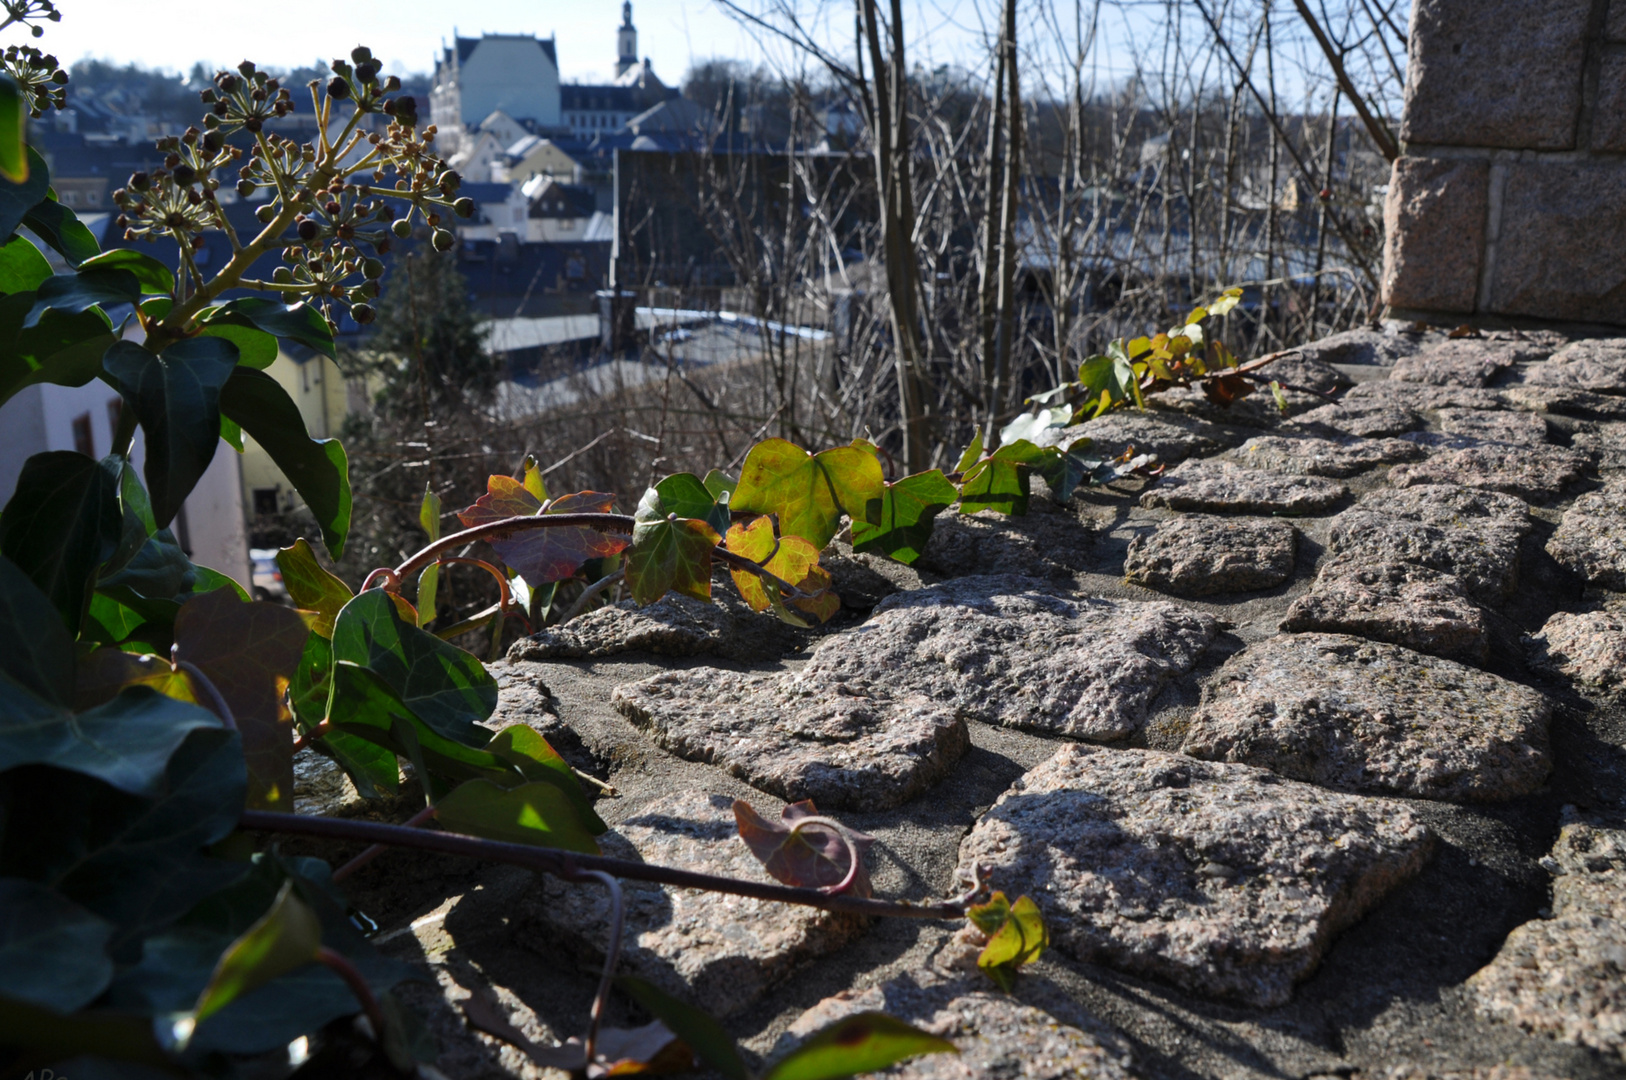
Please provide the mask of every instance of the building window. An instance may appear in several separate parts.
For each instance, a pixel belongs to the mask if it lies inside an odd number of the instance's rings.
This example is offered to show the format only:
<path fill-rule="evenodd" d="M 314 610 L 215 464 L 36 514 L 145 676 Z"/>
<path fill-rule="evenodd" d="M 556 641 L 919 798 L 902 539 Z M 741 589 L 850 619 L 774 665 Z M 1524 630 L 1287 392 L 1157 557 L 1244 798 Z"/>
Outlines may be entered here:
<path fill-rule="evenodd" d="M 79 205 L 79 194 L 77 191 L 70 190 L 62 192 L 62 198 L 66 205 L 71 207 L 75 207 Z"/>
<path fill-rule="evenodd" d="M 275 515 L 278 511 L 278 488 L 253 488 L 253 506 L 255 515 Z"/>
<path fill-rule="evenodd" d="M 76 451 L 90 458 L 96 458 L 94 444 L 91 414 L 87 412 L 72 420 L 74 447 Z"/>

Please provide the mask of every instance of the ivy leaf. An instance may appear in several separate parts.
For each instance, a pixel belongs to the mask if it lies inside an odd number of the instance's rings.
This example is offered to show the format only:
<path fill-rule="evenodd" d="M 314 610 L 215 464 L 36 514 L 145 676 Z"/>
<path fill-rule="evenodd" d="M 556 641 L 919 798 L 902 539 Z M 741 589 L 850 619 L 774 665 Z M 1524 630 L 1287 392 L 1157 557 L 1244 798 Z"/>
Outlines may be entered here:
<path fill-rule="evenodd" d="M 73 638 L 53 609 L 49 599 L 17 565 L 0 555 L 0 673 L 34 695 L 53 705 L 66 706 L 73 699 L 75 667 Z"/>
<path fill-rule="evenodd" d="M 721 470 L 713 469 L 707 473 L 702 482 L 708 493 L 717 501 L 723 501 L 725 495 L 732 496 L 738 485 L 738 481 Z"/>
<path fill-rule="evenodd" d="M 98 305 L 136 304 L 141 296 L 141 285 L 136 275 L 127 269 L 112 268 L 102 270 L 54 275 L 38 287 L 34 304 L 22 322 L 25 329 L 35 326 L 47 310 L 76 314 Z"/>
<path fill-rule="evenodd" d="M 74 1012 L 97 998 L 112 980 L 113 964 L 105 949 L 114 929 L 111 924 L 37 883 L 9 878 L 0 879 L 0 910 L 6 913 L 0 924 L 0 969 L 6 973 L 5 996 L 65 1013 Z"/>
<path fill-rule="evenodd" d="M 29 179 L 28 148 L 26 144 L 27 106 L 22 91 L 9 75 L 0 75 L 0 177 L 11 184 L 21 184 Z"/>
<path fill-rule="evenodd" d="M 145 476 L 156 523 L 167 527 L 213 458 L 219 440 L 221 391 L 237 362 L 236 347 L 220 339 L 195 338 L 178 341 L 157 355 L 131 341 L 119 341 L 107 350 L 102 363 L 108 379 L 136 412 L 145 435 Z M 134 277 L 122 269 L 118 274 Z"/>
<path fill-rule="evenodd" d="M 485 779 L 465 781 L 435 803 L 435 817 L 446 829 L 496 840 L 558 848 L 588 854 L 600 854 L 599 846 L 582 824 L 568 796 L 555 784 L 543 781 L 526 783 L 506 788 Z"/>
<path fill-rule="evenodd" d="M 1034 414 L 1022 413 L 1000 430 L 1000 443 L 1006 444 L 1019 440 L 1034 441 L 1050 430 L 1067 427 L 1074 411 L 1067 404 L 1043 409 Z"/>
<path fill-rule="evenodd" d="M 157 294 L 170 294 L 175 290 L 174 274 L 159 260 L 138 250 L 125 248 L 111 250 L 89 257 L 79 264 L 78 269 L 81 274 L 114 270 L 128 271 L 135 277 L 144 293 Z"/>
<path fill-rule="evenodd" d="M 983 452 L 983 443 L 982 436 L 980 432 L 974 434 L 972 441 L 963 452 L 957 464 L 954 471 L 963 475 L 981 459 Z"/>
<path fill-rule="evenodd" d="M 960 491 L 960 512 L 964 515 L 989 508 L 1008 515 L 1024 515 L 1027 511 L 1030 489 L 1028 467 L 1046 458 L 1045 452 L 1023 439 L 995 450 L 993 454 L 979 462 L 965 475 Z"/>
<path fill-rule="evenodd" d="M 781 822 L 774 822 L 763 818 L 745 800 L 735 800 L 733 807 L 739 835 L 774 880 L 794 887 L 829 888 L 838 885 L 846 879 L 850 865 L 848 848 L 834 828 L 817 823 L 797 828 L 799 822 L 818 813 L 811 799 L 784 806 Z M 859 857 L 858 870 L 848 891 L 857 896 L 871 896 L 872 889 L 863 858 L 865 851 L 875 842 L 873 837 L 849 827 L 847 833 Z"/>
<path fill-rule="evenodd" d="M 801 536 L 822 551 L 838 530 L 840 513 L 844 511 L 855 521 L 876 521 L 879 517 L 884 478 L 878 459 L 871 453 L 853 446 L 831 448 L 812 455 L 784 439 L 769 439 L 754 446 L 747 456 L 730 505 L 734 511 L 777 515 L 781 536 Z"/>
<path fill-rule="evenodd" d="M 39 881 L 116 926 L 109 952 L 117 962 L 128 955 L 127 946 L 179 917 L 201 899 L 244 874 L 247 865 L 209 857 L 203 851 L 232 832 L 243 809 L 246 778 L 237 734 L 223 728 L 210 716 L 209 727 L 191 731 L 160 768 L 153 783 L 138 786 L 152 793 L 144 798 L 122 792 L 89 775 L 50 769 L 19 770 L 10 776 L 12 805 L 50 807 L 50 813 L 32 815 L 29 830 L 9 829 L 0 848 L 0 874 Z M 118 707 L 125 699 L 143 697 L 171 713 L 209 714 L 144 690 L 128 690 L 108 708 Z M 146 717 L 128 713 L 121 739 L 139 739 L 127 729 L 145 725 Z M 134 764 L 102 769 L 103 774 L 134 774 Z M 144 765 L 158 755 L 149 749 L 140 756 Z M 165 732 L 177 725 L 155 724 Z"/>
<path fill-rule="evenodd" d="M 76 314 L 48 310 L 35 327 L 23 328 L 23 319 L 34 303 L 34 292 L 23 292 L 0 298 L 0 402 L 27 386 L 44 382 L 67 386 L 82 386 L 101 375 L 103 353 L 117 339 L 110 331 L 110 321 L 98 309 Z"/>
<path fill-rule="evenodd" d="M 995 892 L 987 903 L 970 907 L 967 916 L 989 939 L 978 959 L 978 966 L 1004 990 L 1009 993 L 1014 984 L 1015 974 L 1020 967 L 1039 958 L 1048 943 L 1048 934 L 1038 907 L 1030 897 L 1023 896 L 1011 905 L 1003 892 Z"/>
<path fill-rule="evenodd" d="M 321 527 L 324 543 L 334 558 L 341 558 L 351 524 L 352 498 L 347 457 L 338 439 L 311 439 L 297 405 L 271 376 L 250 367 L 234 366 L 219 393 L 219 410 L 257 441 L 293 485 Z M 214 342 L 232 353 L 235 366 L 236 347 L 219 338 L 198 338 L 191 341 Z"/>
<path fill-rule="evenodd" d="M 533 455 L 526 455 L 521 472 L 521 477 L 522 486 L 540 502 L 546 502 L 548 498 L 546 486 L 538 463 Z"/>
<path fill-rule="evenodd" d="M 483 747 L 490 739 L 490 733 L 479 725 L 496 709 L 497 684 L 477 658 L 402 619 L 388 594 L 381 589 L 368 589 L 351 600 L 340 613 L 335 623 L 332 641 L 335 661 L 348 661 L 370 668 L 391 688 L 410 711 L 440 735 L 472 747 Z"/>
<path fill-rule="evenodd" d="M 207 591 L 205 569 L 191 564 L 169 529 L 160 529 L 144 541 L 133 558 L 118 571 L 99 580 L 97 590 L 168 632 L 183 601 L 196 591 Z"/>
<path fill-rule="evenodd" d="M 30 147 L 27 151 L 27 169 L 20 174 L 0 175 L 0 236 L 12 236 L 31 208 L 46 199 L 49 189 L 49 170 L 37 151 Z"/>
<path fill-rule="evenodd" d="M 394 795 L 399 789 L 400 767 L 395 753 L 390 749 L 347 732 L 331 729 L 312 744 L 313 749 L 334 761 L 347 773 L 361 798 L 378 798 L 381 792 Z M 314 632 L 308 637 L 291 689 L 290 698 L 298 724 L 307 734 L 327 718 L 331 690 L 332 648 L 328 639 Z"/>
<path fill-rule="evenodd" d="M 69 264 L 77 266 L 98 253 L 100 249 L 94 235 L 77 217 L 72 210 L 54 199 L 46 199 L 33 206 L 25 216 L 22 223 L 44 242 L 60 254 Z"/>
<path fill-rule="evenodd" d="M 885 485 L 879 522 L 875 524 L 855 521 L 852 527 L 852 543 L 855 551 L 880 554 L 910 565 L 926 550 L 935 517 L 959 497 L 959 492 L 939 469 L 927 472 L 915 474 Z"/>
<path fill-rule="evenodd" d="M 155 655 L 130 653 L 117 648 L 99 648 L 80 658 L 74 690 L 73 707 L 81 711 L 102 705 L 111 700 L 126 687 L 143 686 L 176 700 L 191 704 L 200 704 L 197 693 L 189 676 L 183 671 L 174 670 L 169 662 Z"/>
<path fill-rule="evenodd" d="M 748 524 L 735 524 L 728 531 L 724 544 L 729 550 L 763 566 L 766 571 L 812 595 L 790 601 L 800 610 L 816 616 L 821 623 L 839 610 L 840 600 L 828 591 L 831 583 L 829 573 L 818 566 L 819 552 L 807 541 L 797 536 L 774 537 L 772 519 L 758 516 Z M 787 610 L 779 587 L 748 571 L 731 568 L 731 576 L 741 596 L 754 611 L 764 611 L 772 607 L 781 618 L 798 626 L 808 626 L 805 620 Z"/>
<path fill-rule="evenodd" d="M 294 677 L 310 630 L 293 609 L 263 601 L 244 602 L 228 590 L 221 589 L 195 597 L 183 605 L 175 622 L 176 657 L 198 667 L 229 705 L 243 740 L 243 750 L 250 778 L 248 804 L 252 809 L 291 809 L 293 782 L 291 717 L 282 704 L 283 696 Z"/>
<path fill-rule="evenodd" d="M 270 909 L 225 951 L 192 1011 L 193 1019 L 201 1022 L 242 996 L 280 976 L 314 961 L 322 944 L 322 925 L 316 913 L 297 896 L 291 881 L 285 881 Z"/>
<path fill-rule="evenodd" d="M 0 292 L 8 294 L 31 292 L 52 275 L 50 264 L 33 243 L 22 235 L 13 235 L 0 249 Z"/>
<path fill-rule="evenodd" d="M 1240 288 L 1232 288 L 1224 291 L 1220 297 L 1206 305 L 1206 314 L 1211 317 L 1224 315 L 1234 308 L 1241 301 L 1244 291 Z"/>
<path fill-rule="evenodd" d="M 749 1080 L 750 1073 L 733 1040 L 715 1019 L 704 1012 L 676 998 L 643 979 L 631 976 L 618 976 L 615 984 L 647 1012 L 663 1023 L 689 1047 L 708 1066 L 729 1080 Z"/>
<path fill-rule="evenodd" d="M 288 307 L 275 300 L 251 297 L 234 300 L 217 308 L 204 318 L 205 325 L 234 315 L 243 317 L 260 329 L 276 337 L 294 340 L 317 350 L 331 359 L 336 358 L 332 327 L 320 312 L 303 302 Z"/>
<path fill-rule="evenodd" d="M 711 552 L 721 538 L 704 520 L 671 518 L 655 488 L 649 488 L 641 501 L 636 514 L 631 546 L 626 556 L 626 579 L 635 601 L 642 606 L 653 603 L 671 589 L 703 601 L 710 599 L 711 571 Z"/>
<path fill-rule="evenodd" d="M 879 1012 L 863 1012 L 839 1020 L 811 1035 L 773 1065 L 763 1076 L 763 1080 L 830 1080 L 879 1070 L 906 1059 L 928 1053 L 958 1053 L 951 1042 Z"/>
<path fill-rule="evenodd" d="M 1132 399 L 1140 403 L 1138 384 L 1131 361 L 1121 341 L 1114 341 L 1109 347 L 1109 354 L 1092 356 L 1081 362 L 1078 374 L 1079 387 L 1087 401 L 1096 403 L 1092 416 L 1098 416 L 1117 404 Z"/>
<path fill-rule="evenodd" d="M 571 804 L 581 825 L 592 835 L 601 835 L 609 828 L 596 813 L 571 768 L 542 735 L 524 724 L 514 724 L 498 733 L 485 749 L 510 764 L 519 776 L 530 782 L 550 783 L 559 788 Z"/>
<path fill-rule="evenodd" d="M 720 534 L 726 533 L 730 525 L 729 500 L 726 496 L 713 496 L 700 479 L 691 473 L 680 473 L 666 477 L 654 486 L 668 512 L 676 513 L 679 518 L 693 518 L 703 520 Z"/>
<path fill-rule="evenodd" d="M 259 370 L 267 369 L 276 359 L 280 352 L 278 341 L 275 337 L 259 329 L 246 319 L 239 316 L 228 316 L 216 319 L 203 326 L 199 332 L 201 336 L 216 337 L 232 342 L 238 349 L 240 365 Z"/>
<path fill-rule="evenodd" d="M 574 576 L 588 560 L 616 555 L 630 544 L 628 536 L 606 533 L 586 525 L 528 530 L 489 541 L 507 566 L 522 576 L 533 590 Z M 494 475 L 488 478 L 488 492 L 457 515 L 466 528 L 473 528 L 510 517 L 533 516 L 543 509 L 543 501 L 525 483 L 506 476 Z M 612 512 L 613 494 L 581 492 L 555 499 L 546 509 L 549 514 Z M 535 487 L 545 492 L 537 476 Z"/>
<path fill-rule="evenodd" d="M 436 616 L 436 599 L 439 571 L 439 563 L 434 563 L 424 569 L 420 575 L 416 595 L 418 614 L 417 625 L 426 629 Z M 419 512 L 419 521 L 430 543 L 439 541 L 441 533 L 441 500 L 427 485 Z"/>
<path fill-rule="evenodd" d="M 276 559 L 285 586 L 296 607 L 314 613 L 311 630 L 324 638 L 331 638 L 335 621 L 340 611 L 353 597 L 351 590 L 342 580 L 321 566 L 308 542 L 301 537 L 292 546 L 279 550 Z"/>
<path fill-rule="evenodd" d="M 118 503 L 118 458 L 98 462 L 72 451 L 52 451 L 31 456 L 23 465 L 12 496 L 0 518 L 0 553 L 31 579 L 48 598 L 70 633 L 76 635 L 84 618 L 97 568 L 115 552 L 123 528 Z"/>

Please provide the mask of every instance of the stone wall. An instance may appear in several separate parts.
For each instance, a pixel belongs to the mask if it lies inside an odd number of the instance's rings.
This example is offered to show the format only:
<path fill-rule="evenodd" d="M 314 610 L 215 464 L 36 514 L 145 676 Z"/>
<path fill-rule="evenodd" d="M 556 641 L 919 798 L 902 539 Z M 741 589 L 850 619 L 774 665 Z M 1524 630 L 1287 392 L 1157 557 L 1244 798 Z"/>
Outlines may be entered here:
<path fill-rule="evenodd" d="M 1399 314 L 1432 317 L 1482 316 L 1485 321 L 1626 325 L 1626 147 L 1626 0 L 1415 0 L 1411 19 L 1408 81 L 1401 133 L 1403 156 L 1395 163 L 1386 207 L 1385 300 Z"/>

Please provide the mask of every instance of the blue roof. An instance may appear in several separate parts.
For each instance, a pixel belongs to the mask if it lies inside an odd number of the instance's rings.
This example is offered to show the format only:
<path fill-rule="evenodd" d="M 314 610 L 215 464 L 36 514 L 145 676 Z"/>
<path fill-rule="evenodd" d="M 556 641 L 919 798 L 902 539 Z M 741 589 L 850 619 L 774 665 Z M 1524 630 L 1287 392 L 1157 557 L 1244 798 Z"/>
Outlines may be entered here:
<path fill-rule="evenodd" d="M 478 203 L 506 202 L 512 191 L 512 186 L 508 184 L 481 182 L 463 182 L 455 194 L 460 197 L 467 197 Z"/>

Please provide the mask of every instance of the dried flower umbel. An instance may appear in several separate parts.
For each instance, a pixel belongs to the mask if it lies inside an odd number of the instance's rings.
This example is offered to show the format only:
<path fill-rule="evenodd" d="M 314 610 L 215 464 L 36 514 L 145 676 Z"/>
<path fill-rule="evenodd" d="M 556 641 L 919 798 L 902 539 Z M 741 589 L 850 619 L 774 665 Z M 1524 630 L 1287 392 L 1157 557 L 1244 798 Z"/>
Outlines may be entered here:
<path fill-rule="evenodd" d="M 309 300 L 331 315 L 332 303 L 346 304 L 357 323 L 371 322 L 383 262 L 395 239 L 413 236 L 415 220 L 426 225 L 435 250 L 447 251 L 456 241 L 443 223 L 446 210 L 464 218 L 473 215 L 473 200 L 456 197 L 462 179 L 434 153 L 435 126 L 419 127 L 415 100 L 398 94 L 400 79 L 380 74 L 380 64 L 364 46 L 356 48 L 349 61 L 333 60 L 331 79 L 309 83 L 319 135 L 309 144 L 279 135 L 272 127 L 295 111 L 290 90 L 248 61 L 218 75 L 199 97 L 210 108 L 201 125 L 156 144 L 166 154 L 161 168 L 135 174 L 113 194 L 126 240 L 170 238 L 181 248 L 179 303 L 147 331 L 183 337 L 189 320 L 220 292 L 238 286 L 279 292 L 286 301 Z M 265 201 L 255 212 L 263 231 L 246 242 L 236 234 L 220 202 L 222 173 L 237 198 Z M 224 231 L 233 246 L 233 259 L 207 283 L 191 258 L 210 229 Z M 241 276 L 256 258 L 280 247 L 282 263 L 266 281 Z M 351 111 L 342 125 L 337 124 L 345 107 Z"/>

